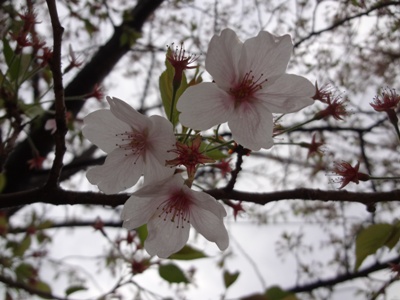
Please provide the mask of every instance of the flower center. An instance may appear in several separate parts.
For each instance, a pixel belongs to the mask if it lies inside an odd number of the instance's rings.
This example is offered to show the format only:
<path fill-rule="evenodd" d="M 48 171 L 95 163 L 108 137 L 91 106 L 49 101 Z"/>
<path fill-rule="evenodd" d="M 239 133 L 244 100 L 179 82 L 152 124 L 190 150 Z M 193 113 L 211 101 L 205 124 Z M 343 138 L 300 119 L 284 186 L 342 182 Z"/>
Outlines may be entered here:
<path fill-rule="evenodd" d="M 116 146 L 129 152 L 125 154 L 125 156 L 132 155 L 134 155 L 138 157 L 143 154 L 146 148 L 147 141 L 147 134 L 135 131 L 131 132 L 126 132 L 118 134 L 116 134 L 116 136 L 121 138 L 121 144 L 116 144 Z"/>
<path fill-rule="evenodd" d="M 168 219 L 172 222 L 176 223 L 176 228 L 184 228 L 185 223 L 190 224 L 190 206 L 191 200 L 181 191 L 177 191 L 179 192 L 174 193 L 171 197 L 160 204 L 157 208 L 160 212 L 159 217 L 166 221 Z"/>
<path fill-rule="evenodd" d="M 250 101 L 251 100 L 251 96 L 257 91 L 261 89 L 262 89 L 262 84 L 267 81 L 267 79 L 263 79 L 261 78 L 265 75 L 262 74 L 256 79 L 252 73 L 251 69 L 249 72 L 245 73 L 244 77 L 242 79 L 235 87 L 231 88 L 230 89 L 229 93 L 233 96 L 235 101 L 235 105 L 239 105 L 244 102 Z"/>

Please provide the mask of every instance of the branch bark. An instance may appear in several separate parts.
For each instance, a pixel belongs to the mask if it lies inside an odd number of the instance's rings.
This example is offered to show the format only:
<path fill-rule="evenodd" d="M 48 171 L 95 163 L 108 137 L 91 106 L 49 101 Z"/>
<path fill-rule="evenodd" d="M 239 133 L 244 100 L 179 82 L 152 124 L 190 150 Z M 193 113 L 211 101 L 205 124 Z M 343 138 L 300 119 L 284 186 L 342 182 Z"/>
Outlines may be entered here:
<path fill-rule="evenodd" d="M 309 292 L 314 290 L 318 288 L 329 288 L 343 282 L 346 282 L 357 278 L 366 277 L 370 274 L 374 272 L 388 268 L 390 264 L 396 264 L 400 263 L 400 257 L 398 257 L 393 259 L 386 261 L 382 263 L 377 263 L 369 267 L 357 272 L 336 276 L 330 279 L 323 280 L 319 280 L 315 282 L 291 288 L 290 287 L 287 291 L 295 293 L 305 292 Z"/>
<path fill-rule="evenodd" d="M 67 127 L 65 118 L 66 114 L 66 109 L 64 99 L 63 77 L 61 69 L 61 55 L 62 37 L 64 30 L 59 20 L 56 4 L 54 0 L 47 0 L 47 2 L 53 30 L 53 53 L 51 63 L 50 65 L 53 76 L 55 100 L 55 112 L 56 110 L 55 118 L 57 126 L 57 130 L 54 135 L 55 143 L 56 147 L 55 152 L 55 157 L 48 179 L 47 184 L 54 187 L 58 186 L 60 174 L 63 166 L 63 159 L 66 149 L 65 140 L 65 136 L 67 132 Z"/>
<path fill-rule="evenodd" d="M 365 193 L 367 192 L 350 192 L 343 190 L 330 190 L 326 191 L 315 189 L 301 188 L 297 189 L 266 193 L 253 193 L 237 191 L 238 190 L 227 191 L 223 189 L 214 189 L 205 192 L 217 199 L 221 200 L 226 199 L 244 201 L 264 205 L 271 202 L 286 200 L 297 200 L 320 201 L 328 202 L 331 201 L 352 202 L 367 205 L 371 203 L 400 201 L 400 190 L 395 190 L 387 192 Z M 52 188 L 48 187 L 42 187 L 35 189 L 16 193 L 0 195 L 0 209 L 16 207 L 36 203 L 44 203 L 56 205 L 76 205 L 80 204 L 87 205 L 98 205 L 114 207 L 124 204 L 130 195 L 128 194 L 122 194 L 108 195 L 100 193 L 90 192 L 78 192 Z"/>

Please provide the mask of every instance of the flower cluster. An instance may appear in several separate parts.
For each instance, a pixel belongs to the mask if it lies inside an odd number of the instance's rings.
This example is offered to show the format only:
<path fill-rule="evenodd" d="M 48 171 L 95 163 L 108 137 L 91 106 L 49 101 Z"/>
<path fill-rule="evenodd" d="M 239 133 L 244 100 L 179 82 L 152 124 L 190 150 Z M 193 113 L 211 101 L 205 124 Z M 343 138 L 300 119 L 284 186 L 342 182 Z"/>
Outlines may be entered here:
<path fill-rule="evenodd" d="M 249 152 L 272 147 L 273 113 L 289 113 L 297 111 L 314 102 L 315 86 L 304 77 L 285 73 L 293 47 L 289 35 L 277 36 L 264 32 L 242 43 L 231 29 L 226 29 L 211 39 L 206 58 L 206 69 L 213 77 L 213 82 L 192 81 L 187 85 L 183 70 L 194 68 L 190 66 L 198 57 L 186 54 L 182 47 L 174 51 L 169 48 L 167 54 L 167 65 L 174 74 L 171 78 L 169 87 L 171 98 L 164 104 L 166 91 L 161 91 L 165 109 L 169 119 L 159 116 L 146 117 L 118 98 L 106 97 L 111 109 L 102 109 L 91 113 L 84 118 L 83 135 L 107 154 L 104 164 L 87 170 L 87 179 L 106 194 L 118 193 L 136 185 L 143 175 L 143 185 L 132 194 L 125 204 L 122 212 L 123 226 L 131 230 L 147 223 L 148 235 L 144 245 L 149 254 L 165 258 L 182 249 L 188 239 L 191 225 L 208 240 L 216 243 L 222 251 L 229 246 L 229 237 L 223 222 L 226 212 L 222 204 L 205 192 L 195 191 L 191 187 L 199 166 L 204 164 L 221 169 L 225 178 L 230 171 L 229 160 L 218 162 L 209 154 L 227 145 L 237 145 Z M 199 131 L 208 130 L 227 121 L 234 140 L 227 142 L 220 137 L 216 130 L 214 137 L 203 138 Z M 184 166 L 187 174 L 186 180 L 177 169 L 176 166 Z M 182 132 L 178 132 L 174 117 L 179 115 Z M 235 216 L 243 209 L 240 204 L 235 207 Z M 194 129 L 196 134 L 190 135 Z M 184 92 L 177 93 L 184 88 Z"/>

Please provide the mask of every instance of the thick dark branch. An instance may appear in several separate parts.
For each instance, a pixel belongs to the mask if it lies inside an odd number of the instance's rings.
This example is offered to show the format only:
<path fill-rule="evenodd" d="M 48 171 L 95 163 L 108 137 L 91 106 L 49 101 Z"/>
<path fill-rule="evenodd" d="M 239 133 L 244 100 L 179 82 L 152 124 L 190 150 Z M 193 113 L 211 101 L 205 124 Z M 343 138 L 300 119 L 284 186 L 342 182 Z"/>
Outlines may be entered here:
<path fill-rule="evenodd" d="M 319 35 L 325 32 L 330 31 L 354 19 L 360 18 L 360 17 L 368 15 L 372 12 L 386 7 L 396 5 L 400 5 L 400 1 L 378 1 L 376 5 L 375 5 L 363 12 L 350 16 L 347 17 L 337 21 L 333 24 L 332 25 L 318 31 L 314 31 L 310 33 L 305 37 L 296 42 L 294 45 L 295 48 L 299 47 L 302 43 L 310 39 L 311 37 Z"/>
<path fill-rule="evenodd" d="M 314 290 L 318 288 L 329 288 L 343 282 L 346 282 L 357 278 L 366 277 L 370 274 L 374 272 L 388 268 L 390 264 L 396 264 L 400 263 L 400 257 L 381 263 L 377 263 L 373 265 L 358 272 L 340 275 L 330 279 L 322 280 L 318 280 L 318 281 L 301 286 L 294 287 L 287 290 L 288 291 L 295 293 L 305 292 L 309 292 Z"/>
<path fill-rule="evenodd" d="M 69 97 L 82 95 L 90 93 L 93 89 L 95 85 L 101 83 L 105 77 L 109 74 L 117 63 L 130 49 L 132 45 L 126 44 L 121 44 L 121 38 L 123 34 L 128 28 L 139 34 L 143 25 L 148 17 L 160 6 L 163 0 L 139 0 L 135 8 L 131 10 L 129 20 L 116 27 L 113 35 L 105 45 L 101 47 L 86 66 L 81 70 L 70 84 L 65 88 L 65 96 Z M 30 143 L 27 139 L 18 145 L 8 159 L 5 166 L 7 174 L 7 185 L 3 192 L 8 193 L 25 190 L 29 184 L 30 178 L 32 173 L 29 169 L 27 161 L 32 158 L 32 153 Z M 40 120 L 39 125 L 30 132 L 30 139 L 35 145 L 38 150 L 40 155 L 44 157 L 53 149 L 54 143 L 53 137 L 48 131 L 44 130 L 44 124 L 50 118 L 54 118 L 53 115 L 48 114 Z M 81 101 L 68 101 L 65 108 L 74 115 L 78 113 L 84 104 L 83 100 Z"/>
<path fill-rule="evenodd" d="M 55 109 L 56 113 L 55 118 L 57 126 L 57 130 L 54 135 L 56 148 L 55 152 L 55 156 L 48 180 L 47 184 L 54 187 L 58 186 L 59 178 L 63 164 L 63 158 L 66 150 L 65 141 L 65 136 L 67 132 L 66 119 L 65 121 L 66 112 L 64 96 L 63 78 L 61 68 L 61 57 L 62 35 L 64 30 L 60 23 L 56 4 L 54 0 L 47 0 L 47 3 L 51 20 L 53 31 L 53 53 L 51 63 L 50 65 L 53 76 L 55 100 Z"/>
<path fill-rule="evenodd" d="M 88 220 L 78 221 L 80 220 L 74 221 L 74 220 L 56 223 L 53 223 L 45 228 L 39 230 L 45 230 L 59 228 L 83 227 L 92 227 L 96 224 L 97 220 L 96 219 L 94 220 Z M 111 228 L 122 228 L 122 221 L 102 221 L 101 219 L 101 223 L 104 228 L 108 227 Z M 26 233 L 28 229 L 27 227 L 13 227 L 8 229 L 7 233 L 9 234 L 13 234 Z"/>
<path fill-rule="evenodd" d="M 288 200 L 304 200 L 327 201 L 354 202 L 367 205 L 371 203 L 400 201 L 400 190 L 395 190 L 388 192 L 378 192 L 374 193 L 358 192 L 350 192 L 342 190 L 333 190 L 325 191 L 317 189 L 311 189 L 302 188 L 298 189 L 266 193 L 258 193 L 242 192 L 234 190 L 228 191 L 221 189 L 216 189 L 205 192 L 217 199 L 229 199 L 250 202 L 262 205 L 275 201 Z M 74 205 L 78 204 L 91 205 L 101 205 L 115 207 L 124 204 L 130 195 L 126 194 L 106 195 L 101 193 L 87 192 L 77 192 L 58 189 L 52 189 L 45 187 L 17 193 L 0 195 L 0 208 L 7 208 L 38 203 L 46 203 L 56 205 Z"/>

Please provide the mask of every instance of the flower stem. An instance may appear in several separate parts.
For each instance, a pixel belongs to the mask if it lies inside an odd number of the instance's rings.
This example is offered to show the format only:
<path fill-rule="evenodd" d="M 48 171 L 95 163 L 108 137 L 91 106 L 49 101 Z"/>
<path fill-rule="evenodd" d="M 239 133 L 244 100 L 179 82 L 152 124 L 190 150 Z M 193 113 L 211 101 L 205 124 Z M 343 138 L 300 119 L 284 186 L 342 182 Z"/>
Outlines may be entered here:
<path fill-rule="evenodd" d="M 273 134 L 273 137 L 289 132 L 296 129 L 300 128 L 305 125 L 311 123 L 313 121 L 317 120 L 315 116 L 314 117 L 308 120 L 298 124 L 294 126 L 277 132 L 278 133 Z"/>
<path fill-rule="evenodd" d="M 370 176 L 369 179 L 372 180 L 400 180 L 400 176 L 388 177 L 380 177 Z"/>
<path fill-rule="evenodd" d="M 227 146 L 233 143 L 234 141 L 232 140 L 227 142 L 226 142 L 219 145 L 206 150 L 205 153 L 218 149 L 223 148 L 221 147 Z"/>
<path fill-rule="evenodd" d="M 171 106 L 169 115 L 169 119 L 172 124 L 174 124 L 173 118 L 174 116 L 174 111 L 176 99 L 177 92 L 180 86 L 180 82 L 176 84 L 174 80 L 173 86 L 173 90 L 171 102 Z"/>
<path fill-rule="evenodd" d="M 395 129 L 397 136 L 400 142 L 400 131 L 398 125 L 398 123 L 396 122 L 391 122 L 393 126 Z"/>

